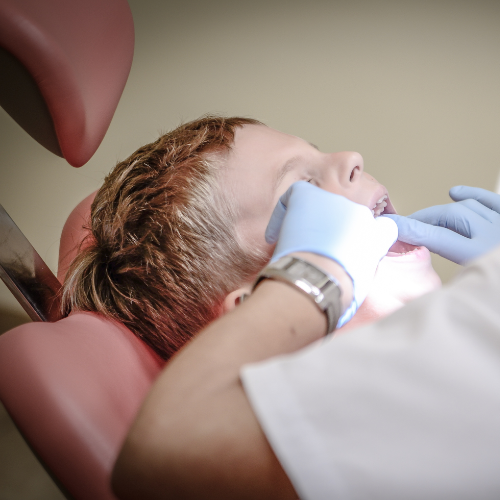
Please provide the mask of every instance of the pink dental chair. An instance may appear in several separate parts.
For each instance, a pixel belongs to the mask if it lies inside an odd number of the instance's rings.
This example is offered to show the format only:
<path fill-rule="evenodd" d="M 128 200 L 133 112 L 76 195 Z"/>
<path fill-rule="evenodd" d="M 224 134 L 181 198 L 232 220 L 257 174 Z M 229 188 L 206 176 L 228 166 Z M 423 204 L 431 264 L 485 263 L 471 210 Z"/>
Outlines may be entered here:
<path fill-rule="evenodd" d="M 20 326 L 0 336 L 0 398 L 28 444 L 68 498 L 100 500 L 115 498 L 110 489 L 110 473 L 124 437 L 146 393 L 164 364 L 147 346 L 122 325 L 95 314 L 74 312 L 65 318 L 61 317 L 58 306 L 60 283 L 43 262 L 4 210 L 0 208 L 0 276 L 35 322 Z M 127 0 L 0 0 L 0 105 L 38 142 L 76 167 L 85 164 L 97 149 L 109 125 L 124 87 L 131 66 L 133 51 L 133 22 Z M 58 277 L 61 281 L 85 234 L 84 226 L 94 194 L 78 205 L 68 219 L 61 238 Z"/>

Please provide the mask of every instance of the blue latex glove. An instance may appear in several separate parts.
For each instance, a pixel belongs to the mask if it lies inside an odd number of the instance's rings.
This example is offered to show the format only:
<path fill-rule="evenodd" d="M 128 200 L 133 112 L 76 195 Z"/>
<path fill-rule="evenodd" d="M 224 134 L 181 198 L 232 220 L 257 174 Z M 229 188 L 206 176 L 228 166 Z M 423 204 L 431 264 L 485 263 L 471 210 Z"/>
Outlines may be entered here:
<path fill-rule="evenodd" d="M 354 298 L 352 304 L 339 320 L 338 327 L 349 321 L 365 299 L 379 262 L 397 238 L 397 227 L 394 222 L 380 217 L 375 219 L 369 208 L 350 201 L 342 196 L 330 193 L 304 181 L 300 181 L 293 184 L 280 199 L 273 213 L 266 231 L 266 242 L 272 243 L 278 242 L 272 258 L 272 262 L 285 255 L 296 252 L 310 252 L 328 257 L 338 262 L 352 278 L 354 290 Z"/>
<path fill-rule="evenodd" d="M 399 231 L 399 240 L 415 245 L 422 245 L 427 247 L 430 251 L 438 254 L 454 262 L 462 265 L 492 249 L 500 243 L 500 195 L 480 188 L 464 186 L 455 186 L 449 191 L 450 196 L 456 203 L 434 206 L 418 211 L 407 217 L 392 215 L 382 216 L 393 219 L 397 224 Z"/>

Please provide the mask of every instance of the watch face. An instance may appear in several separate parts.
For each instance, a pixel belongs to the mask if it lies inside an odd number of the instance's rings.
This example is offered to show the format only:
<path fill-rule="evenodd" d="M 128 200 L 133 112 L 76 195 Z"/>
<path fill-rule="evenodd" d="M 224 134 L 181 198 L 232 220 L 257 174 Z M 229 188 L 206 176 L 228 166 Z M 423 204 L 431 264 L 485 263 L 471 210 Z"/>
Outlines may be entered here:
<path fill-rule="evenodd" d="M 296 276 L 306 280 L 312 284 L 314 284 L 321 280 L 325 277 L 324 273 L 316 269 L 312 266 L 304 262 L 297 261 L 289 268 L 289 272 Z"/>

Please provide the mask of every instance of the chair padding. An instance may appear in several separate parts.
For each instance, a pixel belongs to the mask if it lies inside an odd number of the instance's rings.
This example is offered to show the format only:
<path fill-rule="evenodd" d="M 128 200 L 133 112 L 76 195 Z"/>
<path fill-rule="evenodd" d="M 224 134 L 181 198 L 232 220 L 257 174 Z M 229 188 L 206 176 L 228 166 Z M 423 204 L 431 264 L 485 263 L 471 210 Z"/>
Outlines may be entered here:
<path fill-rule="evenodd" d="M 68 317 L 55 323 L 31 323 L 16 328 L 0 336 L 0 398 L 30 445 L 56 478 L 75 499 L 114 499 L 109 484 L 111 471 L 123 440 L 145 395 L 162 368 L 163 362 L 141 341 L 122 325 L 91 313 L 73 313 Z"/>
<path fill-rule="evenodd" d="M 3 51 L 0 60 L 4 65 L 0 70 L 0 92 L 5 91 L 5 96 L 0 101 L 15 120 L 48 149 L 63 156 L 72 166 L 79 167 L 86 163 L 98 148 L 109 126 L 126 82 L 131 67 L 134 43 L 134 32 L 132 16 L 126 0 L 0 0 L 0 47 Z M 40 102 L 40 95 L 46 105 L 46 110 Z M 41 119 L 33 119 L 32 113 Z M 47 116 L 47 109 L 51 120 Z"/>

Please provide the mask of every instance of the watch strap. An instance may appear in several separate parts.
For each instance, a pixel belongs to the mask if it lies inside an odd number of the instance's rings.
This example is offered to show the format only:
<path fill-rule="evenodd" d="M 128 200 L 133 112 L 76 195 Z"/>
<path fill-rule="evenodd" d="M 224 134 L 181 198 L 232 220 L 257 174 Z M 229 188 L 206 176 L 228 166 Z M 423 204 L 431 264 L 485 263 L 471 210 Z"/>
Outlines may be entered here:
<path fill-rule="evenodd" d="M 317 266 L 301 258 L 289 256 L 284 256 L 267 266 L 258 276 L 253 287 L 253 291 L 263 279 L 272 279 L 290 284 L 298 289 L 303 293 L 308 296 L 327 317 L 327 334 L 334 331 L 341 315 L 341 289 L 337 280 Z"/>

